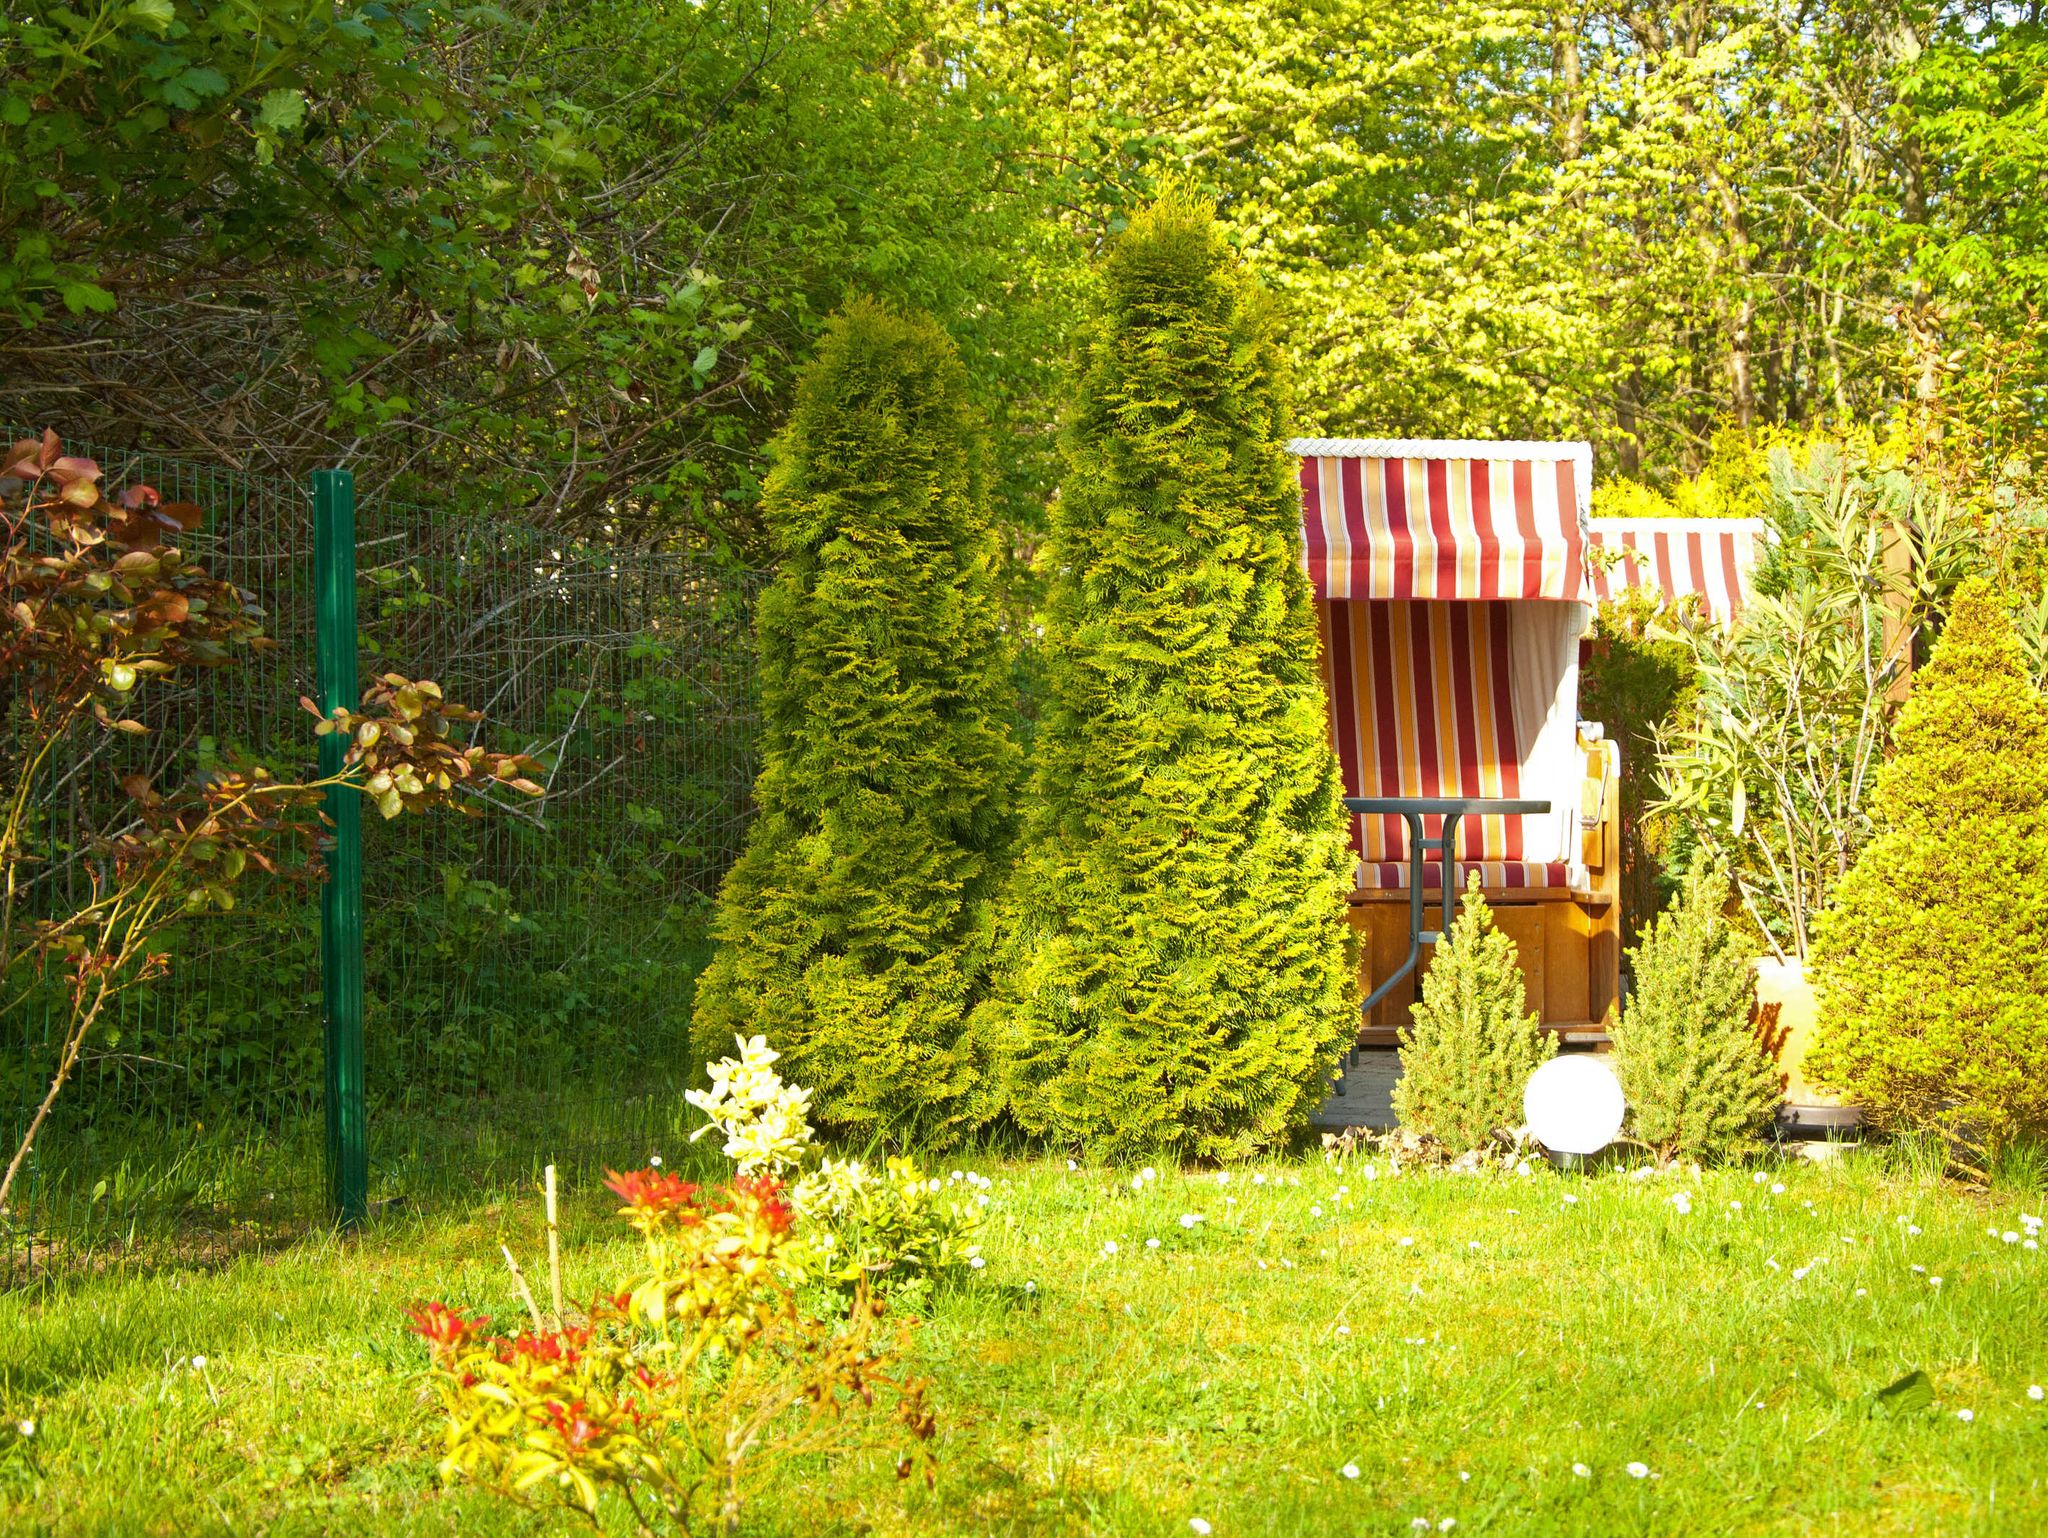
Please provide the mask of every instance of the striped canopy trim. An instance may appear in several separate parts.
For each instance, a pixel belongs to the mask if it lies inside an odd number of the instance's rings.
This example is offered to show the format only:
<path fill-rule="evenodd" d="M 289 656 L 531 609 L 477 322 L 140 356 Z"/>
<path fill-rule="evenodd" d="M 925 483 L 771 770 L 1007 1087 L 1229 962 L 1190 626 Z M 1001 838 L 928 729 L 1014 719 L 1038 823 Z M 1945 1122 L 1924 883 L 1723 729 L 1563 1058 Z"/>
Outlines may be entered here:
<path fill-rule="evenodd" d="M 1515 661 L 1510 604 L 1397 600 L 1385 602 L 1337 601 L 1320 605 L 1325 676 L 1332 709 L 1332 733 L 1346 796 L 1518 796 L 1551 792 L 1525 784 L 1531 747 L 1517 727 L 1512 671 Z M 1459 854 L 1469 858 L 1488 887 L 1567 886 L 1554 816 L 1467 818 L 1460 823 Z M 1363 889 L 1407 886 L 1407 826 L 1400 817 L 1354 817 L 1351 844 L 1360 858 L 1358 886 Z M 1441 817 L 1424 818 L 1425 837 L 1441 836 Z"/>
<path fill-rule="evenodd" d="M 1413 440 L 1298 440 L 1289 446 L 1300 458 L 1305 564 L 1317 597 L 1328 599 L 1451 600 L 1533 599 L 1575 601 L 1585 595 L 1585 516 L 1591 455 L 1584 444 L 1491 444 Z"/>
<path fill-rule="evenodd" d="M 1563 862 L 1468 862 L 1461 859 L 1458 863 L 1458 883 L 1461 888 L 1476 873 L 1484 890 L 1565 888 L 1571 886 L 1571 869 Z M 1406 890 L 1409 885 L 1409 868 L 1405 862 L 1360 862 L 1357 885 L 1358 890 Z M 1426 890 L 1440 889 L 1442 882 L 1440 860 L 1425 863 L 1423 885 Z"/>
<path fill-rule="evenodd" d="M 1654 591 L 1663 603 L 1671 604 L 1688 595 L 1698 595 L 1710 617 L 1722 627 L 1732 624 L 1752 597 L 1754 572 L 1769 536 L 1767 523 L 1757 519 L 1636 519 L 1604 518 L 1590 521 L 1590 548 L 1615 553 L 1614 560 L 1588 560 L 1589 597 L 1604 601 L 1636 587 Z"/>

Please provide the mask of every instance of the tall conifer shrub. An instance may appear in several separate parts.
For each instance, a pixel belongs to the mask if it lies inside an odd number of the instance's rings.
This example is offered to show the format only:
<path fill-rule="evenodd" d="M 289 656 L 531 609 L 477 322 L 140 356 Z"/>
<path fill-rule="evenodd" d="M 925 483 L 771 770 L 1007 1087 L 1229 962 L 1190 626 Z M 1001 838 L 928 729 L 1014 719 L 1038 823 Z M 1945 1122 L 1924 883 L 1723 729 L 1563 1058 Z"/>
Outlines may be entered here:
<path fill-rule="evenodd" d="M 993 1047 L 1007 1062 L 1012 1115 L 1028 1131 L 1102 1150 L 1229 1158 L 1278 1140 L 1324 1095 L 1336 1058 L 1357 1027 L 1355 978 L 1342 911 L 1349 861 L 1318 661 L 1310 588 L 1301 567 L 1299 494 L 1284 446 L 1288 409 L 1285 363 L 1273 314 L 1206 204 L 1174 192 L 1134 220 L 1106 260 L 1065 443 L 1067 473 L 1052 517 L 1045 630 L 1047 697 L 1036 742 L 1034 809 L 1012 902 L 1007 994 L 989 1014 Z"/>
<path fill-rule="evenodd" d="M 986 985 L 994 891 L 1007 872 L 1018 765 L 1009 734 L 1009 665 L 991 579 L 996 552 L 981 482 L 982 433 L 954 347 L 933 322 L 857 301 L 832 321 L 800 384 L 762 504 L 781 562 L 758 614 L 763 732 L 756 818 L 742 857 L 726 878 L 714 924 L 720 949 L 698 988 L 694 1030 L 701 1062 L 725 1055 L 735 1034 L 766 1034 L 792 1080 L 812 1087 L 817 1118 L 827 1126 L 929 1140 L 955 1130 L 974 1091 L 975 1071 L 958 1049 L 963 1022 Z"/>
<path fill-rule="evenodd" d="M 1879 774 L 1872 800 L 1879 828 L 1838 888 L 1821 926 L 1813 964 L 1822 1013 L 1808 1072 L 1847 1092 L 1882 1124 L 1939 1132 L 1997 1149 L 2018 1139 L 2048 1137 L 2048 703 L 2031 682 L 2022 648 L 1995 586 L 1978 578 L 1957 589 L 1947 627 L 1899 717 L 1893 756 Z"/>

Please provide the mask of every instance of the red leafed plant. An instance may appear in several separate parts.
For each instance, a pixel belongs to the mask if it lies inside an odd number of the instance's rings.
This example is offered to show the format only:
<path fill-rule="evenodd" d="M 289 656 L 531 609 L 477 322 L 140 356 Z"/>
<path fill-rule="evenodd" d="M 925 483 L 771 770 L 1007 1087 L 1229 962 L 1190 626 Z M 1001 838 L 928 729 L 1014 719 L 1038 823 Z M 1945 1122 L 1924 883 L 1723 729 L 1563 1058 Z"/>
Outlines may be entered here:
<path fill-rule="evenodd" d="M 613 1298 L 596 1301 L 580 1319 L 547 1327 L 536 1311 L 530 1331 L 511 1336 L 487 1334 L 487 1322 L 434 1302 L 410 1310 L 411 1329 L 426 1340 L 446 1423 L 442 1478 L 476 1480 L 523 1499 L 558 1498 L 594 1522 L 609 1490 L 643 1533 L 733 1531 L 746 1483 L 795 1455 L 849 1450 L 857 1434 L 851 1418 L 889 1399 L 901 1435 L 921 1450 L 937 1430 L 923 1381 L 894 1375 L 904 1336 L 883 1329 L 884 1304 L 860 1287 L 844 1316 L 816 1319 L 799 1308 L 796 1289 L 822 1267 L 772 1175 L 734 1181 L 720 1190 L 646 1168 L 610 1177 L 621 1215 L 646 1242 L 646 1269 Z M 930 1458 L 921 1452 L 900 1457 L 897 1472 L 906 1478 L 921 1459 L 930 1478 Z"/>
<path fill-rule="evenodd" d="M 341 773 L 331 778 L 287 781 L 256 765 L 215 768 L 186 783 L 161 788 L 140 774 L 123 777 L 124 815 L 77 850 L 84 896 L 57 904 L 27 901 L 40 864 L 34 842 L 39 809 L 89 733 L 147 734 L 133 708 L 143 690 L 198 669 L 231 666 L 243 653 L 270 645 L 252 596 L 210 573 L 176 543 L 199 525 L 203 510 L 136 484 L 108 497 L 96 462 L 65 455 L 54 432 L 14 445 L 0 462 L 0 520 L 6 539 L 0 619 L 0 737 L 9 771 L 0 843 L 5 884 L 0 903 L 0 1008 L 13 1007 L 24 980 L 60 968 L 70 1006 L 51 1083 L 0 1181 L 0 1216 L 5 1216 L 15 1180 L 94 1028 L 118 992 L 165 970 L 164 931 L 185 915 L 230 908 L 236 886 L 250 870 L 278 874 L 286 850 L 305 855 L 289 867 L 303 874 L 317 869 L 321 798 L 336 784 L 370 795 L 386 817 L 442 804 L 475 810 L 477 797 L 456 798 L 462 787 L 501 783 L 537 795 L 526 758 L 456 743 L 449 728 L 478 720 L 476 713 L 443 701 L 437 685 L 389 674 L 371 685 L 358 711 L 339 711 L 316 730 L 348 732 L 352 742 Z"/>

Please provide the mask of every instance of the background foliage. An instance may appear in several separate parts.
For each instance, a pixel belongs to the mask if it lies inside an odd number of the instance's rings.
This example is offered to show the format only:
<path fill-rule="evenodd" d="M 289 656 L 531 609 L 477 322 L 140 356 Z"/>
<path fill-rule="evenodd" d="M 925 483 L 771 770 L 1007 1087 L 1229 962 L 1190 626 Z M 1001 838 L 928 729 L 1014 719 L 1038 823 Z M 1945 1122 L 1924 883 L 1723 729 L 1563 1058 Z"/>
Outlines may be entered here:
<path fill-rule="evenodd" d="M 1072 0 L 707 0 L 691 6 L 369 3 L 340 12 L 302 0 L 94 0 L 0 19 L 0 416 L 90 420 L 101 437 L 297 472 L 349 453 L 368 487 L 402 478 L 460 505 L 764 552 L 758 500 L 763 453 L 826 314 L 855 290 L 927 309 L 952 333 L 995 430 L 1017 446 L 992 468 L 997 523 L 1028 553 L 1051 479 L 1056 370 L 1088 261 L 1173 171 L 1211 192 L 1284 306 L 1302 366 L 1303 427 L 1341 433 L 1592 438 L 1601 464 L 1661 484 L 1712 464 L 1721 428 L 1889 426 L 1981 469 L 2027 451 L 2043 412 L 2048 32 L 2034 12 L 1990 2 L 1719 0 L 1667 11 L 1609 4 Z"/>

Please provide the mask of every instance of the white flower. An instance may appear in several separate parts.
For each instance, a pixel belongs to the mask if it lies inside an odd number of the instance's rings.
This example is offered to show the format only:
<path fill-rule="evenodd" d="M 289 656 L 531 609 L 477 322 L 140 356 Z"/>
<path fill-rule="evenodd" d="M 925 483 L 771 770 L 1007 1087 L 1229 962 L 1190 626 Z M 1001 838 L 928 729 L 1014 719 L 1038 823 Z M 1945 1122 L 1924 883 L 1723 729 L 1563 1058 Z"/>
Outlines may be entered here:
<path fill-rule="evenodd" d="M 194 1371 L 203 1372 L 207 1365 L 207 1358 L 203 1355 L 195 1354 L 191 1359 L 191 1366 Z"/>
<path fill-rule="evenodd" d="M 1907 1232 L 1912 1236 L 1919 1236 L 1922 1232 L 1921 1228 L 1916 1225 L 1909 1225 Z"/>
<path fill-rule="evenodd" d="M 1206 1520 L 1198 1516 L 1190 1519 L 1189 1526 L 1193 1532 L 1205 1538 L 1212 1532 L 1211 1524 Z"/>
<path fill-rule="evenodd" d="M 1149 1238 L 1145 1241 L 1147 1249 L 1158 1249 L 1160 1246 L 1160 1241 L 1156 1238 Z"/>
<path fill-rule="evenodd" d="M 971 1268 L 977 1270 L 982 1269 L 986 1263 L 983 1257 L 977 1255 L 972 1257 L 969 1263 Z"/>
<path fill-rule="evenodd" d="M 1764 1263 L 1766 1267 L 1775 1271 L 1781 1269 L 1778 1262 L 1773 1258 L 1767 1258 Z"/>
<path fill-rule="evenodd" d="M 1354 1463 L 1347 1463 L 1340 1470 L 1342 1477 L 1352 1480 L 1358 1479 L 1361 1475 L 1359 1467 Z"/>
<path fill-rule="evenodd" d="M 1425 1516 L 1417 1516 L 1411 1520 L 1411 1529 L 1422 1531 L 1428 1531 L 1432 1525 L 1429 1519 Z"/>
<path fill-rule="evenodd" d="M 1763 1171 L 1758 1171 L 1753 1176 L 1753 1183 L 1757 1185 L 1762 1185 L 1767 1181 L 1767 1176 Z"/>
<path fill-rule="evenodd" d="M 1205 1219 L 1202 1213 L 1183 1213 L 1179 1219 L 1181 1226 L 1185 1229 L 1192 1230 Z"/>
<path fill-rule="evenodd" d="M 1024 1285 L 1024 1289 L 1027 1294 L 1035 1294 L 1036 1289 L 1035 1280 L 1027 1280 Z"/>
<path fill-rule="evenodd" d="M 1460 1470 L 1458 1476 L 1461 1483 L 1469 1482 L 1471 1478 L 1469 1471 Z"/>
<path fill-rule="evenodd" d="M 2033 1251 L 2038 1249 L 2038 1243 L 2033 1237 L 2028 1237 L 2022 1241 L 2022 1247 L 2026 1250 Z"/>
<path fill-rule="evenodd" d="M 1860 1287 L 1855 1290 L 1855 1297 L 1863 1297 L 1867 1296 L 1867 1290 Z"/>
<path fill-rule="evenodd" d="M 1785 1194 L 1786 1188 L 1782 1182 L 1772 1183 L 1771 1190 L 1773 1194 Z"/>
<path fill-rule="evenodd" d="M 1929 1285 L 1938 1289 L 1942 1284 L 1943 1279 L 1938 1275 L 1929 1276 Z"/>
<path fill-rule="evenodd" d="M 1336 1196 L 1341 1197 L 1348 1196 L 1349 1192 L 1348 1186 L 1340 1185 L 1336 1191 Z"/>
<path fill-rule="evenodd" d="M 22 1438 L 32 1438 L 36 1431 L 36 1422 L 31 1418 L 26 1418 L 17 1422 L 17 1429 Z M 2034 1393 L 2034 1397 L 2040 1398 L 2038 1388 Z"/>
<path fill-rule="evenodd" d="M 1351 1333 L 1350 1327 L 1344 1324 L 1340 1324 L 1335 1327 L 1335 1334 L 1341 1337 L 1348 1337 Z"/>
<path fill-rule="evenodd" d="M 1256 1172 L 1252 1178 L 1252 1183 L 1256 1186 L 1263 1186 L 1266 1182 L 1266 1177 L 1263 1172 Z"/>
<path fill-rule="evenodd" d="M 2030 1233 L 2037 1233 L 2043 1227 L 2043 1219 L 2036 1215 L 2021 1213 L 2020 1218 L 2022 1226 Z"/>
<path fill-rule="evenodd" d="M 767 1047 L 764 1037 L 735 1038 L 741 1056 L 723 1059 L 709 1066 L 710 1089 L 686 1091 L 684 1100 L 704 1113 L 708 1122 L 691 1134 L 693 1141 L 716 1128 L 725 1135 L 724 1151 L 742 1175 L 791 1168 L 801 1163 L 814 1138 L 808 1117 L 810 1090 L 786 1085 L 772 1067 L 780 1055 Z"/>
<path fill-rule="evenodd" d="M 1080 1168 L 1075 1160 L 1070 1158 L 1066 1161 L 1066 1165 L 1069 1172 L 1077 1171 Z"/>
<path fill-rule="evenodd" d="M 1925 1274 L 1926 1270 L 1925 1266 L 1915 1263 L 1908 1266 L 1911 1271 L 1918 1274 Z"/>
<path fill-rule="evenodd" d="M 1802 1280 L 1809 1270 L 1809 1266 L 1795 1267 L 1791 1274 L 1795 1281 Z"/>
<path fill-rule="evenodd" d="M 2044 1398 L 2044 1390 L 2042 1385 L 2035 1384 L 2028 1387 L 2027 1396 L 2031 1401 L 2041 1402 Z"/>
<path fill-rule="evenodd" d="M 1966 1407 L 1955 1411 L 1956 1419 L 1968 1424 L 1974 1420 L 1974 1412 Z"/>
<path fill-rule="evenodd" d="M 659 1168 L 662 1164 L 662 1158 L 657 1154 L 651 1154 L 648 1159 L 648 1162 L 651 1167 Z"/>
<path fill-rule="evenodd" d="M 1219 1171 L 1217 1175 L 1217 1183 L 1220 1185 L 1227 1185 L 1231 1179 L 1229 1171 Z"/>
<path fill-rule="evenodd" d="M 1583 1463 L 1575 1462 L 1572 1466 L 1573 1476 L 1582 1478 L 1590 1477 L 1591 1471 L 1589 1467 Z"/>
<path fill-rule="evenodd" d="M 1732 1200 L 1728 1203 L 1729 1209 L 1738 1211 L 1741 1210 L 1742 1205 L 1739 1200 Z"/>
<path fill-rule="evenodd" d="M 1311 1205 L 1310 1214 L 1313 1216 L 1319 1217 L 1323 1215 L 1323 1209 L 1319 1204 Z"/>
<path fill-rule="evenodd" d="M 1414 1239 L 1409 1236 L 1403 1236 L 1397 1239 L 1397 1244 L 1401 1247 L 1411 1247 L 1414 1243 Z"/>
<path fill-rule="evenodd" d="M 1133 1191 L 1142 1191 L 1145 1183 L 1144 1179 L 1142 1175 L 1132 1177 L 1130 1184 Z"/>
<path fill-rule="evenodd" d="M 1564 1205 L 1570 1205 L 1577 1204 L 1579 1198 L 1576 1194 L 1567 1193 L 1562 1198 Z"/>
<path fill-rule="evenodd" d="M 1632 1461 L 1626 1465 L 1626 1471 L 1634 1478 L 1641 1479 L 1649 1476 L 1650 1471 L 1647 1465 L 1638 1461 Z"/>
<path fill-rule="evenodd" d="M 1480 1249 L 1481 1245 L 1480 1241 L 1468 1241 L 1468 1249 L 1476 1251 Z"/>
<path fill-rule="evenodd" d="M 2017 1231 L 2007 1230 L 2000 1234 L 2001 1241 L 2008 1245 L 2017 1243 L 2021 1236 Z"/>
<path fill-rule="evenodd" d="M 1520 1160 L 1517 1165 L 1515 1172 L 1518 1177 L 1524 1177 L 1532 1175 L 1532 1168 L 1527 1160 Z"/>
<path fill-rule="evenodd" d="M 1456 1527 L 1457 1523 L 1456 1519 L 1451 1517 L 1447 1517 L 1438 1524 L 1438 1531 L 1447 1533 Z"/>
<path fill-rule="evenodd" d="M 1362 1178 L 1368 1181 L 1375 1181 L 1378 1177 L 1378 1172 L 1374 1164 L 1366 1164 L 1362 1170 Z"/>
<path fill-rule="evenodd" d="M 1108 1240 L 1103 1243 L 1102 1252 L 1103 1254 L 1112 1256 L 1118 1253 L 1118 1246 L 1116 1241 L 1112 1240 Z"/>

